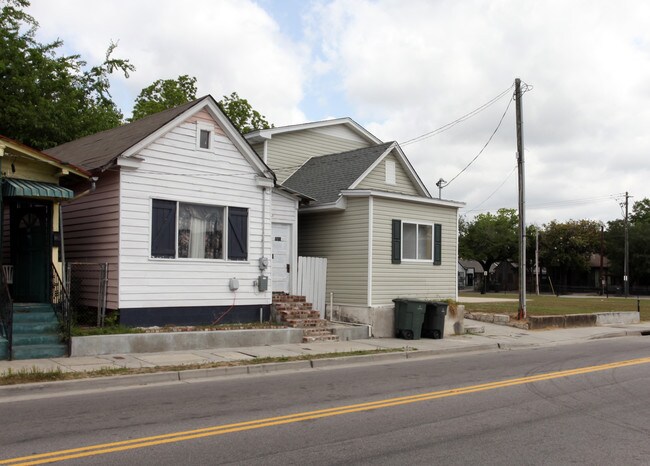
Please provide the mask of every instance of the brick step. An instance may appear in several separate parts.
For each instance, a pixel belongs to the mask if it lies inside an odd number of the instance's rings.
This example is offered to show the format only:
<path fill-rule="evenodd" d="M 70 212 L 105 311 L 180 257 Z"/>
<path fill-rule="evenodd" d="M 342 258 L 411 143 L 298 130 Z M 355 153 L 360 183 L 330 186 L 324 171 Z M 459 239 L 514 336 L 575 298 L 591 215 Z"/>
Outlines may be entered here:
<path fill-rule="evenodd" d="M 311 336 L 303 336 L 303 340 L 302 338 L 303 343 L 321 342 L 332 341 L 339 341 L 339 336 L 330 334 L 331 335 Z"/>
<path fill-rule="evenodd" d="M 272 302 L 275 303 L 291 303 L 306 302 L 306 298 L 303 296 L 298 296 L 282 294 L 274 294 L 272 298 Z"/>
<path fill-rule="evenodd" d="M 311 310 L 312 308 L 312 303 L 302 302 L 300 303 L 274 303 L 275 306 L 277 310 L 300 310 L 304 309 Z"/>
<path fill-rule="evenodd" d="M 282 320 L 293 319 L 317 319 L 321 317 L 319 311 L 311 310 L 286 310 L 284 311 L 280 311 L 279 314 Z"/>
<path fill-rule="evenodd" d="M 328 334 L 332 334 L 333 330 L 330 328 L 316 327 L 318 328 L 308 328 L 304 329 L 303 334 L 306 336 L 316 336 Z"/>
<path fill-rule="evenodd" d="M 314 327 L 324 327 L 328 325 L 328 322 L 322 319 L 287 319 L 285 322 L 291 327 L 297 328 Z"/>

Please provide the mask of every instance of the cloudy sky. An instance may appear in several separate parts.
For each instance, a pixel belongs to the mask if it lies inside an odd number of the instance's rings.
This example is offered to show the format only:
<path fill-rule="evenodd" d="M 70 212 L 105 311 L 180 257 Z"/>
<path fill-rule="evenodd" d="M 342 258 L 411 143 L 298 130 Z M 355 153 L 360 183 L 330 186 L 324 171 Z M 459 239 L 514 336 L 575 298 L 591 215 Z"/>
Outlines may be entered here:
<path fill-rule="evenodd" d="M 541 224 L 551 220 L 588 219 L 607 221 L 620 217 L 624 192 L 629 191 L 632 202 L 650 195 L 650 4 L 647 0 L 530 1 L 362 0 L 195 0 L 191 3 L 165 0 L 33 0 L 29 12 L 41 23 L 37 38 L 44 42 L 59 38 L 64 40 L 66 53 L 78 53 L 91 64 L 100 63 L 110 41 L 120 41 L 116 55 L 130 59 L 137 69 L 129 78 L 112 77 L 112 95 L 127 117 L 140 90 L 154 81 L 187 74 L 198 78 L 199 95 L 211 94 L 217 99 L 236 90 L 276 126 L 349 116 L 383 140 L 402 142 L 404 151 L 433 195 L 438 196 L 437 180 L 450 180 L 441 197 L 466 202 L 466 215 L 517 206 L 515 107 L 512 97 L 514 80 L 519 77 L 528 87 L 523 99 L 527 222 Z"/>

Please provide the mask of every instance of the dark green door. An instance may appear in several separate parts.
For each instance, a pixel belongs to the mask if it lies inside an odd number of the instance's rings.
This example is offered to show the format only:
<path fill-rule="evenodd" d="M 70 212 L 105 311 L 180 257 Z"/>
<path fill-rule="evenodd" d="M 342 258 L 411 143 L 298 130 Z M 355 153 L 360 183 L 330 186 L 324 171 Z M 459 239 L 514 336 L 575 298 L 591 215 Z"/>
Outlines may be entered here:
<path fill-rule="evenodd" d="M 12 262 L 14 266 L 14 281 L 13 288 L 14 300 L 18 302 L 49 302 L 49 272 L 51 257 L 51 249 L 49 243 L 49 221 L 50 207 L 46 204 L 36 204 L 18 200 L 13 206 L 11 217 L 12 230 L 11 234 L 12 252 Z"/>

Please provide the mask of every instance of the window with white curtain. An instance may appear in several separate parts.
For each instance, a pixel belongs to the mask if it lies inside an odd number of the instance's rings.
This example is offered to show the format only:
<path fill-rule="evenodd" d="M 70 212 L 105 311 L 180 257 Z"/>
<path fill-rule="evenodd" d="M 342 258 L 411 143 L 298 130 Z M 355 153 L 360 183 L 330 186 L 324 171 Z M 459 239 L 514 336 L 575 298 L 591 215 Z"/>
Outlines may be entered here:
<path fill-rule="evenodd" d="M 170 258 L 247 260 L 248 256 L 248 208 L 215 206 L 164 200 L 152 199 L 151 258 Z"/>

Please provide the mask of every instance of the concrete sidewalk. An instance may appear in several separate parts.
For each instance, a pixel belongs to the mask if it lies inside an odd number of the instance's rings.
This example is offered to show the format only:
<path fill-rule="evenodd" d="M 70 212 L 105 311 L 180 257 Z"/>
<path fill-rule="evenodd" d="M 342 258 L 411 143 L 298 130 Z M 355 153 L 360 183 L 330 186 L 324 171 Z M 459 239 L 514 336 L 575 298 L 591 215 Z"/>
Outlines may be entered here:
<path fill-rule="evenodd" d="M 347 341 L 272 345 L 208 350 L 177 351 L 160 353 L 118 354 L 97 356 L 8 361 L 0 361 L 0 376 L 8 372 L 31 371 L 46 371 L 79 372 L 120 368 L 163 368 L 159 373 L 118 376 L 60 382 L 54 382 L 0 387 L 0 396 L 9 390 L 13 393 L 21 387 L 60 384 L 69 385 L 92 381 L 92 385 L 139 385 L 164 381 L 174 381 L 235 374 L 240 375 L 285 370 L 308 369 L 363 363 L 395 361 L 400 359 L 429 357 L 437 355 L 476 351 L 499 350 L 576 343 L 601 338 L 650 334 L 650 322 L 633 324 L 531 331 L 487 323 L 465 320 L 465 327 L 476 333 L 457 336 L 451 335 L 439 340 L 428 339 L 410 340 L 391 338 L 379 338 Z M 245 361 L 263 358 L 275 358 L 332 354 L 331 358 L 188 370 L 178 370 L 177 366 Z M 357 356 L 335 357 L 336 353 L 375 350 L 380 349 L 401 349 L 399 352 Z M 164 372 L 164 367 L 170 367 L 170 371 Z"/>

